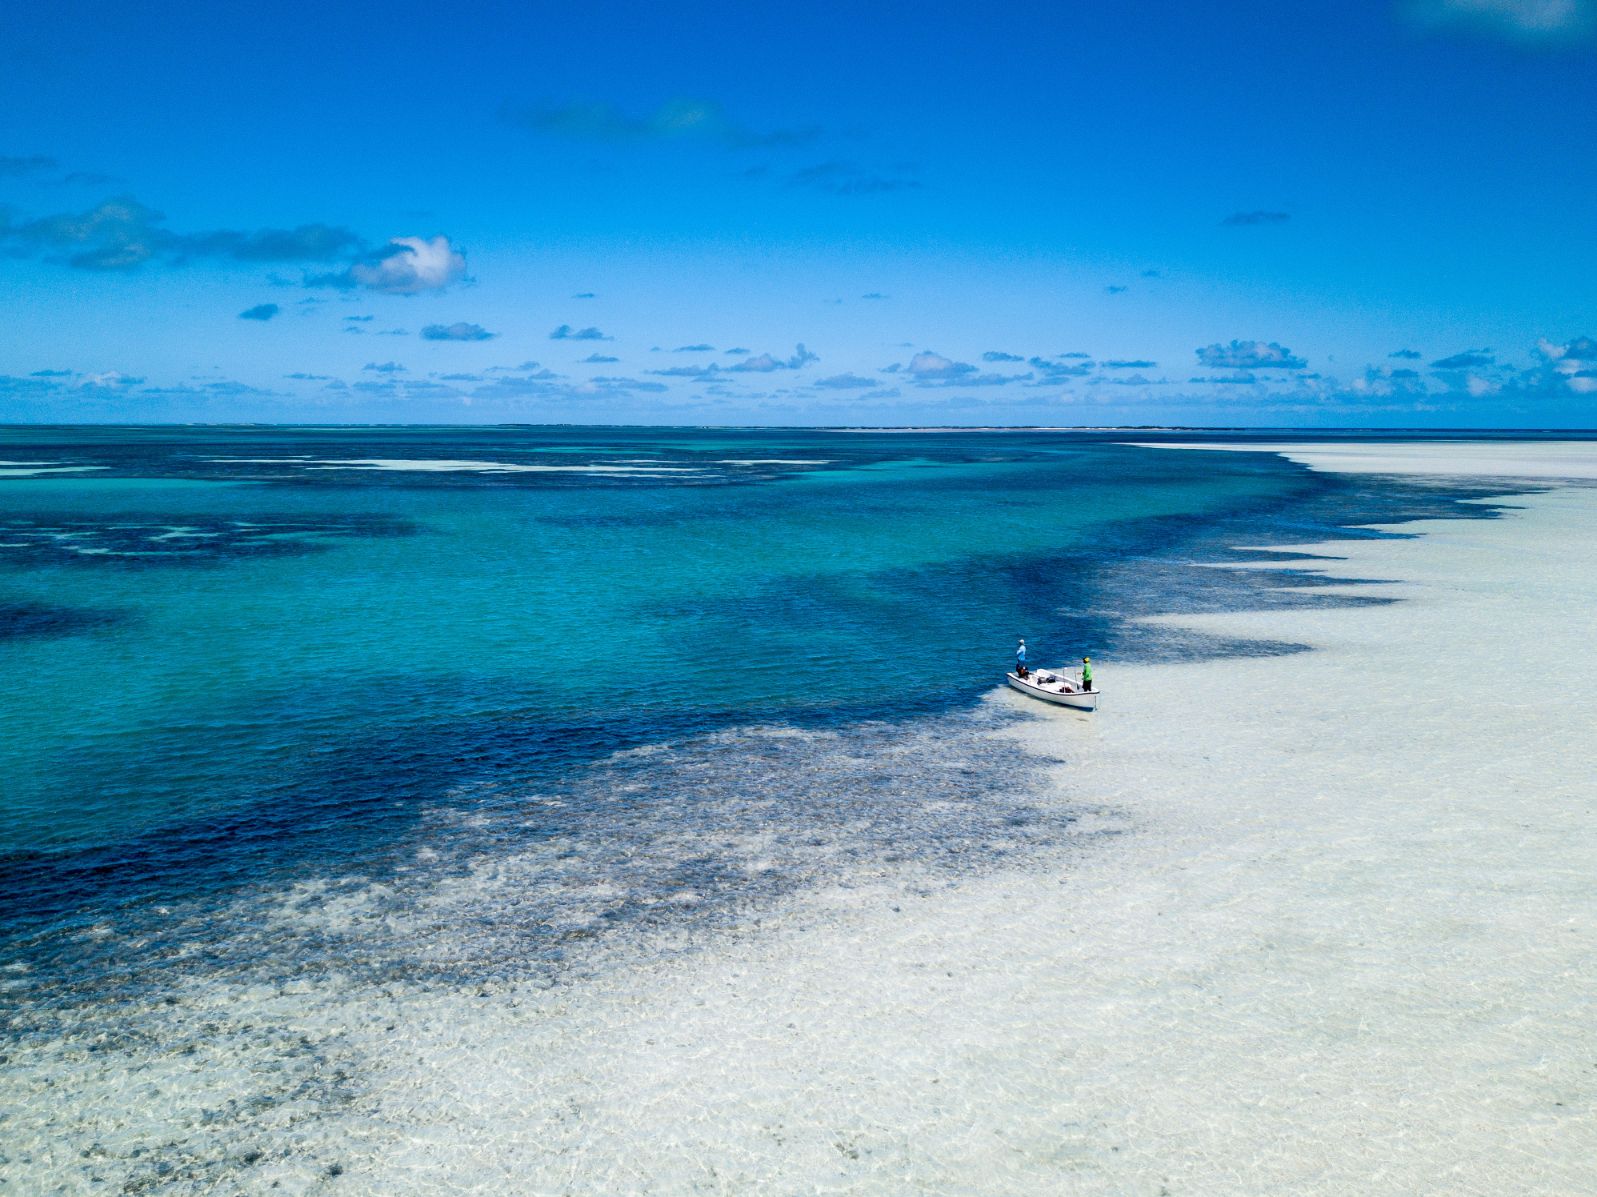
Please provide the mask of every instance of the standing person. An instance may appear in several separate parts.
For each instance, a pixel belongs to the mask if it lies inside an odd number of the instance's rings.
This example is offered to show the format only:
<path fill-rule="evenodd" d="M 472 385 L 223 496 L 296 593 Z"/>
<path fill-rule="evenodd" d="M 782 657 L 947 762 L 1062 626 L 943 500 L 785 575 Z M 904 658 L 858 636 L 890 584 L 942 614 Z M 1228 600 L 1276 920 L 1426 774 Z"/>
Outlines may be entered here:
<path fill-rule="evenodd" d="M 1083 689 L 1090 692 L 1093 688 L 1091 660 L 1090 657 L 1083 656 L 1082 683 Z"/>
<path fill-rule="evenodd" d="M 1016 652 L 1017 668 L 1017 675 L 1024 679 L 1027 675 L 1026 657 L 1027 653 L 1026 646 L 1024 638 L 1020 638 Z"/>

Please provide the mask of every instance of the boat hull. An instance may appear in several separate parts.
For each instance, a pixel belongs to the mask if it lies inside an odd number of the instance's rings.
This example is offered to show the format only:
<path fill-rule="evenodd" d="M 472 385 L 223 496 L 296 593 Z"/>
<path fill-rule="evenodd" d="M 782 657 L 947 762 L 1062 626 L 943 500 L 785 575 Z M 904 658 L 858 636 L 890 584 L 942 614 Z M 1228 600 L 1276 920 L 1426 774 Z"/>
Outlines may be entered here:
<path fill-rule="evenodd" d="M 1079 688 L 1079 680 L 1067 678 L 1051 684 L 1021 678 L 1014 672 L 1006 674 L 1006 679 L 1011 688 L 1038 700 L 1074 709 L 1092 711 L 1096 710 L 1099 694 L 1096 690 L 1084 691 Z"/>

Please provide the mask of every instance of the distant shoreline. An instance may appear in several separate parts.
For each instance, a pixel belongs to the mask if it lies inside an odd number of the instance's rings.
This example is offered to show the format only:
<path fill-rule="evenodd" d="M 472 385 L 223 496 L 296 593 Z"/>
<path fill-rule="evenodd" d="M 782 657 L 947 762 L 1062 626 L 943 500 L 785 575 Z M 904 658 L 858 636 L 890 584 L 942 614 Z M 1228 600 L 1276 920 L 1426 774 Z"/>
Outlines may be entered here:
<path fill-rule="evenodd" d="M 352 430 L 395 429 L 480 431 L 499 429 L 584 429 L 699 432 L 906 433 L 1158 433 L 1252 435 L 1285 434 L 1302 438 L 1368 437 L 1373 436 L 1427 438 L 1451 437 L 1488 440 L 1509 436 L 1597 438 L 1597 427 L 1462 427 L 1348 426 L 1344 427 L 1153 425 L 904 425 L 900 426 L 709 424 L 551 423 L 340 423 L 184 422 L 133 423 L 93 422 L 0 422 L 0 432 L 56 429 L 145 430 L 182 429 L 253 430 Z"/>

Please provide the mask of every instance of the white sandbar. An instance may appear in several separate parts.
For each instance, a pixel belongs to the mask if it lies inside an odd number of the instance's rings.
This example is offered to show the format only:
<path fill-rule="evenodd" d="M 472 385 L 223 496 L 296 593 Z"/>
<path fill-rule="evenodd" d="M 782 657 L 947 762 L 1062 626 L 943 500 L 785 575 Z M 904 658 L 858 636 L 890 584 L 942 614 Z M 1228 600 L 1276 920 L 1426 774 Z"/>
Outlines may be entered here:
<path fill-rule="evenodd" d="M 100 465 L 50 465 L 42 463 L 22 463 L 0 462 L 0 477 L 30 477 L 88 472 L 108 468 Z"/>
<path fill-rule="evenodd" d="M 1597 441 L 1492 442 L 1467 441 L 1371 442 L 1349 443 L 1186 443 L 1126 442 L 1142 448 L 1240 452 L 1273 452 L 1318 471 L 1370 474 L 1392 474 L 1541 479 L 1597 479 Z"/>

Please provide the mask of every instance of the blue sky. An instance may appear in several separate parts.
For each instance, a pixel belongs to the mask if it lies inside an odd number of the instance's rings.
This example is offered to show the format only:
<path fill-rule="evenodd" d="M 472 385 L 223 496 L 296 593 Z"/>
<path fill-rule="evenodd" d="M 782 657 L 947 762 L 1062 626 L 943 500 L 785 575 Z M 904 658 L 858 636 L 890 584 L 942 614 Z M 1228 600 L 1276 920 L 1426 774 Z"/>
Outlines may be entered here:
<path fill-rule="evenodd" d="M 1597 0 L 1376 0 L 1370 3 L 756 6 L 619 4 L 109 4 L 59 0 L 0 10 L 0 420 L 870 424 L 1146 424 L 1597 427 Z"/>

